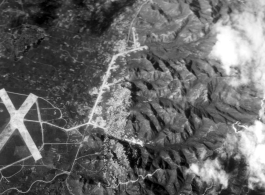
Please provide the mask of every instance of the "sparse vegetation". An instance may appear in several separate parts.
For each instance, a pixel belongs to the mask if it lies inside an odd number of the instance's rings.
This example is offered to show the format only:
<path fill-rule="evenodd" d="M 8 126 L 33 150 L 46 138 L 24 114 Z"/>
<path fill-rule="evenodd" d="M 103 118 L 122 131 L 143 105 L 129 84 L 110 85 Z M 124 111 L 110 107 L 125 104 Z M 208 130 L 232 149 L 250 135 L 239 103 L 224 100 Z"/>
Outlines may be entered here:
<path fill-rule="evenodd" d="M 130 168 L 128 159 L 125 153 L 125 149 L 123 145 L 116 140 L 123 140 L 126 133 L 125 128 L 126 130 L 127 119 L 130 114 L 129 109 L 131 102 L 131 94 L 130 90 L 126 88 L 121 86 L 121 84 L 117 84 L 111 92 L 112 96 L 108 100 L 106 104 L 106 120 L 104 120 L 105 124 L 105 131 L 109 138 L 106 145 L 109 149 L 109 153 L 111 157 L 107 163 L 108 168 L 106 174 L 111 177 L 107 177 L 110 185 L 113 188 L 119 184 L 119 182 L 124 182 Z M 101 117 L 97 117 L 98 121 L 103 121 Z"/>
<path fill-rule="evenodd" d="M 131 102 L 131 98 L 130 94 L 131 94 L 130 90 L 121 86 L 122 85 L 117 85 L 115 91 L 113 91 L 113 96 L 108 100 L 107 105 L 109 106 L 107 109 L 107 134 L 111 135 L 117 138 L 122 139 L 122 138 L 125 134 L 124 130 L 126 125 L 127 117 L 129 116 L 128 107 L 130 106 Z"/>

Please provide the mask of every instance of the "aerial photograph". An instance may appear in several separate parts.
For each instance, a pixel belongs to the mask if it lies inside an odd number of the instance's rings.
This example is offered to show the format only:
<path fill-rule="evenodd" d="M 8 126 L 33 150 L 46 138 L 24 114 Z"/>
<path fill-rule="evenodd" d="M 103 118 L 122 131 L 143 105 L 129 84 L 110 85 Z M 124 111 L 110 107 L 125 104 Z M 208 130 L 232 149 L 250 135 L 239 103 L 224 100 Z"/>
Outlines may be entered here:
<path fill-rule="evenodd" d="M 0 0 L 0 195 L 265 195 L 265 0 Z"/>

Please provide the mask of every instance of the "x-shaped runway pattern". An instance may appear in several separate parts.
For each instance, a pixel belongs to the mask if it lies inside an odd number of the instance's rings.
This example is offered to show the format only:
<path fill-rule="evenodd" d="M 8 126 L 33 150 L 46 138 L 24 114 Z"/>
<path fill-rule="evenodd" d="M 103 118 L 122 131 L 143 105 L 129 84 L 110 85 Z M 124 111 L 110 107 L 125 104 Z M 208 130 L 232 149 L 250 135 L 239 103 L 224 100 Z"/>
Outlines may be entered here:
<path fill-rule="evenodd" d="M 98 95 L 90 114 L 88 122 L 81 125 L 76 126 L 69 129 L 66 129 L 56 125 L 50 123 L 39 121 L 28 120 L 24 119 L 26 115 L 33 105 L 36 103 L 38 108 L 38 103 L 37 101 L 38 97 L 33 94 L 30 94 L 18 110 L 16 110 L 7 93 L 5 89 L 0 89 L 0 96 L 10 115 L 10 120 L 0 135 L 0 152 L 14 132 L 17 129 L 21 135 L 31 154 L 35 161 L 41 159 L 42 157 L 37 147 L 25 126 L 23 121 L 37 122 L 44 123 L 58 128 L 66 132 L 74 130 L 82 126 L 93 125 L 93 117 L 100 101 L 105 90 L 109 86 L 108 82 L 107 82 L 111 75 L 111 71 L 117 59 L 122 56 L 125 56 L 130 53 L 148 49 L 148 46 L 141 46 L 125 51 L 121 52 L 113 56 L 108 66 L 108 68 L 103 78 L 103 82 L 100 87 Z M 53 179 L 49 181 L 39 180 L 34 181 L 30 186 L 28 190 L 24 192 L 15 187 L 10 188 L 1 193 L 0 194 L 4 194 L 6 192 L 10 190 L 16 190 L 21 193 L 25 193 L 29 192 L 31 188 L 36 182 L 40 182 L 49 183 L 53 181 L 56 177 L 63 174 L 67 174 L 67 180 L 72 172 L 80 150 L 82 148 L 82 144 L 79 144 L 74 160 L 71 167 L 69 171 L 65 171 L 61 173 L 56 175 Z M 86 137 L 84 132 L 82 135 L 82 141 Z M 129 142 L 134 143 L 132 140 L 125 140 Z M 135 183 L 137 181 L 130 181 Z M 10 165 L 6 166 L 10 168 Z M 69 190 L 72 195 L 70 188 Z M 130 183 L 129 181 L 125 183 Z M 135 144 L 139 144 L 138 142 Z M 2 170 L 6 168 L 4 167 Z"/>
<path fill-rule="evenodd" d="M 10 120 L 0 135 L 0 152 L 17 128 L 17 130 L 18 130 L 35 161 L 36 161 L 42 158 L 42 157 L 37 147 L 27 129 L 25 125 L 24 124 L 24 118 L 33 105 L 35 103 L 36 103 L 38 97 L 33 94 L 30 94 L 18 110 L 16 110 L 7 93 L 5 89 L 1 89 L 0 92 L 0 96 L 10 115 Z"/>
<path fill-rule="evenodd" d="M 37 102 L 38 96 L 34 95 L 35 94 L 30 94 L 18 110 L 16 110 L 7 93 L 5 89 L 0 89 L 0 97 L 2 100 L 10 115 L 10 120 L 0 135 L 0 151 L 1 151 L 16 129 L 18 130 L 22 137 L 31 154 L 35 161 L 36 161 L 42 158 L 40 152 L 24 124 L 24 119 L 26 115 L 33 105 Z M 147 49 L 146 45 L 141 47 L 133 48 L 133 49 L 119 53 L 119 54 L 114 55 L 110 63 L 103 82 L 100 88 L 100 91 L 94 105 L 90 115 L 88 123 L 83 124 L 79 126 L 84 126 L 91 124 L 94 114 L 104 90 L 107 85 L 107 81 L 111 74 L 112 66 L 115 62 L 118 57 L 137 51 Z M 78 126 L 68 129 L 60 128 L 67 132 L 78 128 Z M 80 146 L 77 152 L 76 157 L 77 157 L 79 151 L 81 146 Z M 73 165 L 70 171 L 72 171 Z M 58 126 L 49 124 L 53 126 Z M 36 121 L 31 121 L 34 122 Z M 129 141 L 131 140 L 126 140 Z"/>

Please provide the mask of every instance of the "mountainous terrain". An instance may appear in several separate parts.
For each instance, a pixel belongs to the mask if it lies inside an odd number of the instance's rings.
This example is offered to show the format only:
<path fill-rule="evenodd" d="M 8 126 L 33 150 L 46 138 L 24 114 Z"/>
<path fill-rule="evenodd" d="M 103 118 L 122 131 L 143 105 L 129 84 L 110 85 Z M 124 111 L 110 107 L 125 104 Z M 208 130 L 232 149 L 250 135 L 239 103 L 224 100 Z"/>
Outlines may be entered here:
<path fill-rule="evenodd" d="M 264 101 L 264 67 L 264 4 L 262 0 L 254 0 L 250 2 L 238 0 L 93 0 L 24 0 L 12 1 L 3 0 L 0 4 L 0 89 L 4 89 L 17 111 L 23 113 L 23 103 L 31 92 L 37 99 L 22 119 L 42 159 L 36 159 L 21 132 L 19 125 L 11 136 L 5 132 L 9 124 L 15 124 L 12 113 L 5 100 L 4 92 L 1 93 L 0 116 L 0 194 L 53 194 L 94 195 L 226 195 L 265 194 L 265 160 L 263 154 L 265 150 Z M 11 137 L 4 143 L 6 136 Z"/>
<path fill-rule="evenodd" d="M 234 6 L 240 6 L 240 2 L 210 1 L 201 1 L 154 1 L 144 6 L 139 14 L 138 19 L 135 25 L 140 43 L 149 47 L 148 51 L 139 53 L 132 56 L 133 60 L 129 60 L 128 65 L 131 75 L 133 106 L 131 110 L 131 126 L 138 138 L 146 143 L 145 147 L 140 148 L 138 161 L 135 165 L 135 172 L 141 171 L 143 175 L 157 171 L 152 177 L 147 177 L 141 184 L 137 184 L 142 190 L 141 194 L 217 194 L 226 188 L 224 194 L 247 194 L 248 179 L 247 164 L 243 157 L 238 158 L 239 150 L 229 151 L 227 138 L 236 136 L 232 126 L 236 122 L 241 124 L 250 125 L 259 118 L 262 96 L 252 83 L 236 87 L 230 85 L 229 78 L 219 62 L 209 57 L 216 42 L 216 36 L 213 30 L 213 26 L 220 18 L 225 17 L 233 12 Z M 194 169 L 190 170 L 193 164 L 199 164 L 200 170 Z"/>

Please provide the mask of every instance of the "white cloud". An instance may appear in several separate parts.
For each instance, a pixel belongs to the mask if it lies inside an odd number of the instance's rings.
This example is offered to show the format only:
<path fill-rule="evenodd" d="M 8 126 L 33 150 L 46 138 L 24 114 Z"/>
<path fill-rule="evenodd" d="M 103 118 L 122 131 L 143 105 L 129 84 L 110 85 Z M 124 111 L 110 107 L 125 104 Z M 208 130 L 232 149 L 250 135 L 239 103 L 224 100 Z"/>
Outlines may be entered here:
<path fill-rule="evenodd" d="M 211 185 L 212 185 L 214 181 L 215 184 L 223 184 L 221 185 L 225 188 L 227 188 L 228 184 L 228 180 L 229 178 L 225 171 L 223 170 L 218 160 L 217 159 L 213 160 L 210 160 L 208 159 L 200 165 L 198 164 L 193 164 L 191 165 L 189 170 L 198 176 L 200 176 L 201 179 L 208 184 Z"/>
<path fill-rule="evenodd" d="M 256 121 L 253 126 L 248 127 L 243 131 L 239 131 L 238 142 L 238 148 L 242 155 L 243 154 L 247 162 L 249 171 L 249 187 L 252 188 L 257 185 L 265 187 L 265 125 L 259 121 Z"/>
<path fill-rule="evenodd" d="M 229 81 L 230 85 L 237 86 L 250 83 L 254 84 L 257 89 L 264 94 L 265 90 L 265 7 L 265 0 L 252 0 L 250 1 L 246 1 L 244 7 L 236 11 L 228 17 L 220 21 L 215 25 L 214 30 L 216 34 L 217 41 L 209 57 L 219 60 L 227 75 L 234 76 Z M 240 132 L 234 137 L 228 137 L 227 141 L 229 148 L 227 151 L 231 154 L 237 150 L 240 154 L 244 156 L 247 162 L 249 170 L 249 187 L 252 188 L 257 185 L 265 187 L 265 125 L 259 121 L 256 121 L 253 125 Z M 261 119 L 264 119 L 263 109 L 260 113 Z"/>
<path fill-rule="evenodd" d="M 259 121 L 255 121 L 253 125 L 248 127 L 246 126 L 244 130 L 240 131 L 236 134 L 232 135 L 228 135 L 225 143 L 221 153 L 227 155 L 227 157 L 231 157 L 237 160 L 244 158 L 248 168 L 247 170 L 249 188 L 255 188 L 255 186 L 260 186 L 265 187 L 265 124 Z M 197 175 L 205 182 L 210 185 L 214 184 L 222 184 L 222 188 L 227 188 L 229 180 L 229 174 L 225 172 L 223 167 L 218 158 L 212 160 L 208 159 L 204 162 L 196 164 L 191 164 L 189 171 Z M 221 157 L 222 161 L 225 160 Z"/>
<path fill-rule="evenodd" d="M 210 57 L 214 58 L 220 61 L 227 74 L 235 76 L 238 70 L 238 77 L 234 77 L 230 80 L 230 84 L 236 86 L 253 82 L 257 88 L 264 91 L 265 87 L 265 45 L 264 41 L 265 39 L 264 10 L 265 0 L 252 0 L 246 2 L 244 8 L 240 11 L 235 11 L 225 20 L 221 20 L 215 25 L 214 30 L 217 35 L 217 41 L 212 50 Z"/>
<path fill-rule="evenodd" d="M 219 60 L 227 75 L 231 76 L 227 83 L 236 86 L 252 83 L 262 93 L 265 98 L 265 13 L 265 0 L 248 0 L 237 10 L 233 10 L 233 13 L 226 18 L 219 21 L 214 27 L 217 41 L 212 50 L 209 57 Z M 237 158 L 239 158 L 239 154 L 245 158 L 248 166 L 249 182 L 249 187 L 253 189 L 256 185 L 265 187 L 265 126 L 261 121 L 257 121 L 251 126 L 247 127 L 234 136 L 228 136 L 225 150 L 229 157 L 238 152 Z M 214 181 L 221 184 L 225 187 L 227 186 L 229 177 L 222 168 L 218 160 L 208 160 L 201 165 L 195 164 L 191 165 L 190 170 L 201 177 L 201 179 L 208 183 Z M 261 119 L 265 120 L 264 112 L 264 108 L 260 112 Z"/>

